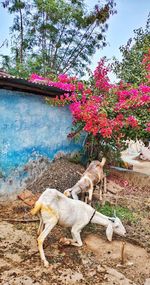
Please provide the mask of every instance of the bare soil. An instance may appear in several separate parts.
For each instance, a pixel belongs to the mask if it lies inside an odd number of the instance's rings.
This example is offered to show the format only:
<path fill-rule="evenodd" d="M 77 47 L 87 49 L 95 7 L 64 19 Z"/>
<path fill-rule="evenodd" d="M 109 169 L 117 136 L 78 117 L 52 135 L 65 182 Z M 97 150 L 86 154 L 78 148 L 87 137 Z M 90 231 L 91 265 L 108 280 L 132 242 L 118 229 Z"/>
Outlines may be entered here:
<path fill-rule="evenodd" d="M 19 222 L 19 220 L 33 219 L 30 215 L 30 207 L 24 204 L 24 202 L 17 199 L 13 201 L 1 203 L 0 222 L 0 284 L 5 285 L 41 285 L 56 284 L 61 285 L 80 284 L 89 285 L 95 283 L 96 285 L 100 284 L 105 285 L 139 285 L 150 284 L 150 274 L 149 272 L 150 264 L 150 201 L 148 187 L 141 191 L 140 187 L 134 187 L 119 178 L 117 183 L 122 186 L 125 184 L 121 193 L 120 191 L 116 198 L 112 197 L 112 201 L 119 205 L 127 207 L 133 212 L 136 218 L 134 222 L 124 221 L 128 234 L 125 240 L 117 236 L 112 237 L 114 242 L 110 243 L 106 240 L 105 229 L 96 225 L 89 225 L 82 231 L 82 237 L 84 244 L 80 249 L 72 246 L 63 246 L 59 244 L 59 239 L 66 236 L 70 238 L 70 233 L 68 229 L 61 228 L 58 226 L 54 228 L 52 232 L 45 241 L 45 253 L 50 263 L 50 268 L 44 268 L 41 263 L 37 247 L 37 234 L 38 222 Z M 42 177 L 33 182 L 28 185 L 28 189 L 35 193 L 41 193 L 47 186 L 58 189 L 62 191 L 72 186 L 78 180 L 80 176 L 77 172 L 83 172 L 84 168 L 80 165 L 62 159 L 52 163 Z M 121 248 L 124 241 L 126 241 L 124 253 L 124 265 L 121 264 Z M 112 174 L 109 178 L 116 182 L 117 177 Z"/>

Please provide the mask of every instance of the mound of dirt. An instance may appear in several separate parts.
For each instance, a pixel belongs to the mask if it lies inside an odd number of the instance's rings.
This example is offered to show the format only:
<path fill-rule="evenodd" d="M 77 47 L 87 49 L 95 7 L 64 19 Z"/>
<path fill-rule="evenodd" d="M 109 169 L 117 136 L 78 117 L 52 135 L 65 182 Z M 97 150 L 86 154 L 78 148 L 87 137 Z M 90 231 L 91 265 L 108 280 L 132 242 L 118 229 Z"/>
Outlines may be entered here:
<path fill-rule="evenodd" d="M 27 183 L 27 189 L 32 191 L 34 193 L 38 192 L 40 193 L 44 191 L 47 187 L 54 188 L 55 188 L 62 192 L 68 188 L 72 187 L 80 178 L 80 174 L 78 173 L 82 173 L 85 171 L 84 167 L 79 164 L 76 164 L 64 158 L 59 159 L 53 162 L 49 165 L 47 170 L 43 172 L 42 177 L 38 178 L 32 182 Z"/>

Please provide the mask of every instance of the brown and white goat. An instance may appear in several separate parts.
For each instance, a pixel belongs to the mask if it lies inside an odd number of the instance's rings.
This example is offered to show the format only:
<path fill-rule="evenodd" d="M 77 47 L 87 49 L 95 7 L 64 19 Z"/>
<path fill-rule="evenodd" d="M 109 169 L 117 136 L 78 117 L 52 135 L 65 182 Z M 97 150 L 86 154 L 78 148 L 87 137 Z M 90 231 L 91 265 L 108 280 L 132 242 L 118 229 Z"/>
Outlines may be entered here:
<path fill-rule="evenodd" d="M 92 161 L 80 179 L 73 187 L 68 189 L 64 191 L 64 194 L 68 197 L 72 196 L 72 198 L 78 200 L 78 194 L 88 192 L 89 194 L 89 203 L 91 203 L 92 199 L 94 186 L 96 186 L 99 182 L 104 180 L 106 179 L 105 175 L 103 171 L 103 167 L 106 161 L 106 158 L 102 158 L 102 160 L 101 162 L 97 160 Z M 105 185 L 105 182 L 104 183 Z"/>

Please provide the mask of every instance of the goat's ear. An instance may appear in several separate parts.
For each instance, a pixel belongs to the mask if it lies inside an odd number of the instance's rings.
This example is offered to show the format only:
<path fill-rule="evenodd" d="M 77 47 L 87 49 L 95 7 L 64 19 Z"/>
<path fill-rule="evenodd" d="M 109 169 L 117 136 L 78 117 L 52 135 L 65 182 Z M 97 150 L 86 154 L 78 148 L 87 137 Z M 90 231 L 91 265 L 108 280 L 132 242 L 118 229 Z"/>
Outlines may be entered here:
<path fill-rule="evenodd" d="M 112 241 L 113 232 L 113 228 L 111 223 L 109 223 L 108 227 L 107 225 L 106 233 L 107 239 L 110 241 Z"/>
<path fill-rule="evenodd" d="M 68 189 L 64 191 L 64 195 L 67 197 L 70 197 L 71 196 L 71 192 L 72 188 L 68 188 Z"/>

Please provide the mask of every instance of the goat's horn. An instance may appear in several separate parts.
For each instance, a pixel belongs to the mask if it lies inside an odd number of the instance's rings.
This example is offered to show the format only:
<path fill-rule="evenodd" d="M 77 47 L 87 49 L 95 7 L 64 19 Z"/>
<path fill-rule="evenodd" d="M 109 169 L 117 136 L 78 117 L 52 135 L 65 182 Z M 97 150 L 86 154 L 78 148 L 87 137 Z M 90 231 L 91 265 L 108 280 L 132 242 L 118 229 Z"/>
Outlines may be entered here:
<path fill-rule="evenodd" d="M 116 210 L 114 210 L 113 216 L 116 218 Z"/>

